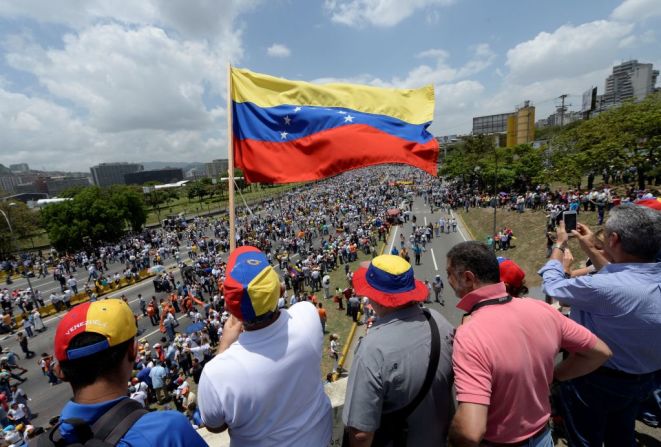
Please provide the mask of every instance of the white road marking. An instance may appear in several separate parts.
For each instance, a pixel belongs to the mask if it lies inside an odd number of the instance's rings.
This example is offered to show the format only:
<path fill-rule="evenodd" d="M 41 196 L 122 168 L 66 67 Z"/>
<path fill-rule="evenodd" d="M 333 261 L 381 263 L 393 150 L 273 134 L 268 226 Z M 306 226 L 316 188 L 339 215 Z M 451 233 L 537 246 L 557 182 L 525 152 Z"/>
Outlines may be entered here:
<path fill-rule="evenodd" d="M 435 257 L 434 253 L 433 248 L 430 248 L 431 253 L 433 262 L 434 264 L 435 270 L 438 271 L 438 266 Z"/>
<path fill-rule="evenodd" d="M 427 224 L 427 217 L 426 216 L 424 217 L 425 227 Z"/>
<path fill-rule="evenodd" d="M 396 238 L 397 232 L 399 228 L 399 226 L 395 226 L 395 229 L 390 246 L 389 252 L 386 254 L 391 254 Z"/>
<path fill-rule="evenodd" d="M 461 229 L 461 226 L 459 225 L 459 221 L 457 221 L 457 227 L 461 236 L 462 237 L 464 241 L 468 241 L 468 239 L 465 235 Z M 451 208 L 450 211 L 450 216 L 453 217 L 454 217 Z"/>

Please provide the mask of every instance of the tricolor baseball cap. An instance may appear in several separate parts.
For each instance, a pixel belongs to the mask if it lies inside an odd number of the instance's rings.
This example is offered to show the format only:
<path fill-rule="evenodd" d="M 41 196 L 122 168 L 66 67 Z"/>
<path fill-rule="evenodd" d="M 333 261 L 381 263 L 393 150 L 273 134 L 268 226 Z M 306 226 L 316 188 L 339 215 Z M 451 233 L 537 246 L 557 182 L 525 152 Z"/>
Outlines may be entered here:
<path fill-rule="evenodd" d="M 269 263 L 265 254 L 254 246 L 241 246 L 232 252 L 227 262 L 226 277 L 224 284 L 225 301 L 230 313 L 243 322 L 251 322 L 276 310 L 278 300 L 281 294 L 281 287 L 279 277 Z"/>
<path fill-rule="evenodd" d="M 424 301 L 427 297 L 430 291 L 423 282 L 415 279 L 413 268 L 406 260 L 399 256 L 387 254 L 375 257 L 367 267 L 361 267 L 353 274 L 353 285 L 357 294 L 365 296 L 371 300 L 385 307 L 397 307 L 413 301 Z"/>
<path fill-rule="evenodd" d="M 54 344 L 55 356 L 58 361 L 75 360 L 98 353 L 127 341 L 136 336 L 137 330 L 134 315 L 127 303 L 120 299 L 109 299 L 104 301 L 89 302 L 77 305 L 64 316 L 58 325 L 55 336 Z M 104 336 L 105 340 L 86 346 L 75 348 L 69 348 L 71 341 L 77 336 L 84 333 L 94 333 Z"/>

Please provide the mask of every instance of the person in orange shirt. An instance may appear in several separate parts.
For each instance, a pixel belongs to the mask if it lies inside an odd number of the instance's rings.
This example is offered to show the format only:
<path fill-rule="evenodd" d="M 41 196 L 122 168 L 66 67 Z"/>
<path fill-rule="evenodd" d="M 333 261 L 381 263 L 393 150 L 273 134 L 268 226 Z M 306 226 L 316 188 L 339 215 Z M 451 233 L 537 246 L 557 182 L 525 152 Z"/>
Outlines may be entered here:
<path fill-rule="evenodd" d="M 327 314 L 326 309 L 323 308 L 323 304 L 321 303 L 322 302 L 318 303 L 318 312 L 322 327 L 322 333 L 326 334 L 325 333 L 326 331 L 325 328 L 326 328 Z"/>
<path fill-rule="evenodd" d="M 156 326 L 158 323 L 158 317 L 156 317 L 156 312 L 153 304 L 150 302 L 147 306 L 146 311 L 152 325 L 152 326 Z"/>
<path fill-rule="evenodd" d="M 171 305 L 175 313 L 179 313 L 180 312 L 180 308 L 178 300 L 179 298 L 176 293 L 172 293 L 170 296 L 170 299 Z"/>

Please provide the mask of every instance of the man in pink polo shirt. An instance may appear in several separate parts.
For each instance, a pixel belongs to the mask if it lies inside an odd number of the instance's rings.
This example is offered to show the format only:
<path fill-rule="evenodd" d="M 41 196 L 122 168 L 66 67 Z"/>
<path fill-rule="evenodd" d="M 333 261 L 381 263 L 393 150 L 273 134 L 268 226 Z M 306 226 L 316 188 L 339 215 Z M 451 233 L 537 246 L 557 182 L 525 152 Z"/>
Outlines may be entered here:
<path fill-rule="evenodd" d="M 459 405 L 451 427 L 450 438 L 454 446 L 509 446 L 554 447 L 548 424 L 550 413 L 549 388 L 553 379 L 563 381 L 589 373 L 605 362 L 611 355 L 610 349 L 590 331 L 567 318 L 542 301 L 528 298 L 513 298 L 507 294 L 505 284 L 501 282 L 498 260 L 485 244 L 472 241 L 458 244 L 449 251 L 447 257 L 448 280 L 460 300 L 457 307 L 469 313 L 455 335 L 453 359 L 457 397 Z M 572 353 L 566 360 L 554 367 L 554 359 L 561 348 Z"/>

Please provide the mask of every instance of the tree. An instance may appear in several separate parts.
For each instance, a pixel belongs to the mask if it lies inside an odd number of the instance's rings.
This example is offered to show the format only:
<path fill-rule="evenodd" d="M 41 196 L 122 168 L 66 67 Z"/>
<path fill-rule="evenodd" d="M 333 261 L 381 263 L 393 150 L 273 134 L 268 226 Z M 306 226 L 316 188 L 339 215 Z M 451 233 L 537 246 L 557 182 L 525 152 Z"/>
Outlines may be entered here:
<path fill-rule="evenodd" d="M 196 181 L 192 182 L 188 185 L 187 196 L 189 200 L 191 200 L 196 197 L 199 198 L 200 203 L 208 193 L 206 185 L 199 180 Z M 210 183 L 210 178 L 209 181 Z"/>
<path fill-rule="evenodd" d="M 656 93 L 637 103 L 627 102 L 618 107 L 604 112 L 589 120 L 583 121 L 575 127 L 567 129 L 555 137 L 552 143 L 554 168 L 565 173 L 577 177 L 593 172 L 605 174 L 605 179 L 617 171 L 635 168 L 639 188 L 643 189 L 647 180 L 658 175 L 661 141 L 661 93 Z"/>
<path fill-rule="evenodd" d="M 162 204 L 166 203 L 169 199 L 169 195 L 166 191 L 168 190 L 159 189 L 155 189 L 156 184 L 157 185 L 161 183 L 156 181 L 153 181 L 145 183 L 144 187 L 149 188 L 148 192 L 143 192 L 144 196 L 145 203 L 151 208 L 156 210 L 158 219 L 160 223 L 160 209 Z"/>
<path fill-rule="evenodd" d="M 72 200 L 46 206 L 41 212 L 42 223 L 47 230 L 51 243 L 59 250 L 67 251 L 80 249 L 86 245 L 83 241 L 88 240 L 93 244 L 101 242 L 115 242 L 123 236 L 128 228 L 138 232 L 146 221 L 147 214 L 141 195 L 133 188 L 121 184 L 107 189 L 92 187 L 85 188 L 74 196 Z"/>
<path fill-rule="evenodd" d="M 477 181 L 480 187 L 484 187 L 484 171 L 488 163 L 488 157 L 493 157 L 495 147 L 492 139 L 484 135 L 479 135 L 475 136 L 470 136 L 460 143 L 454 145 L 453 150 L 449 152 L 445 163 L 441 168 L 440 175 L 456 178 L 460 178 L 465 183 L 470 183 Z"/>
<path fill-rule="evenodd" d="M 111 202 L 115 204 L 120 212 L 122 218 L 132 231 L 136 232 L 141 230 L 146 221 L 147 213 L 144 202 L 142 192 L 136 188 L 124 185 L 114 185 L 108 190 Z"/>
<path fill-rule="evenodd" d="M 39 218 L 38 211 L 29 209 L 24 202 L 17 201 L 15 202 L 0 202 L 0 234 L 0 258 L 9 253 L 17 250 L 19 241 L 32 236 L 39 230 Z M 10 233 L 9 223 L 12 227 Z"/>

